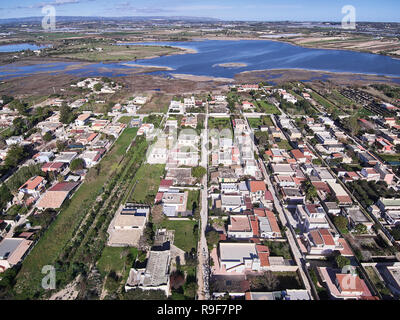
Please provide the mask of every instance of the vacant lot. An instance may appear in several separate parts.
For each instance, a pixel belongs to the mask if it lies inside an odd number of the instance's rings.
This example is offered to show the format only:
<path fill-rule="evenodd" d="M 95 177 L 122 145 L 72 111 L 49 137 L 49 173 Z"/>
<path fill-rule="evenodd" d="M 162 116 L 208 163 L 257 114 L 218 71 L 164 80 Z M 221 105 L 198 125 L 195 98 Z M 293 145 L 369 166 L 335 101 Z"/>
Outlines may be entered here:
<path fill-rule="evenodd" d="M 262 112 L 270 114 L 279 115 L 281 114 L 277 107 L 264 101 L 262 101 L 257 102 L 257 103 L 260 108 Z"/>
<path fill-rule="evenodd" d="M 125 268 L 129 268 L 132 266 L 126 264 L 127 257 L 130 255 L 135 259 L 138 253 L 138 249 L 134 248 L 105 247 L 102 253 L 101 257 L 98 261 L 97 266 L 100 272 L 105 274 L 111 271 L 115 271 L 117 273 L 121 273 Z"/>
<path fill-rule="evenodd" d="M 197 221 L 193 220 L 183 220 L 179 221 L 173 220 L 164 220 L 160 226 L 169 230 L 175 230 L 174 245 L 186 252 L 190 252 L 192 248 L 197 249 L 197 235 L 198 225 Z"/>
<path fill-rule="evenodd" d="M 20 271 L 17 276 L 16 290 L 21 289 L 24 291 L 29 288 L 33 291 L 39 290 L 39 286 L 42 276 L 41 271 L 43 266 L 53 264 L 64 247 L 72 237 L 82 218 L 82 216 L 85 212 L 84 208 L 88 207 L 93 203 L 105 184 L 110 178 L 118 167 L 119 163 L 127 148 L 136 135 L 137 129 L 126 129 L 106 156 L 102 159 L 98 176 L 94 179 L 85 181 L 71 199 L 67 207 L 59 213 L 56 219 L 51 225 L 25 260 Z"/>
<path fill-rule="evenodd" d="M 161 179 L 164 174 L 165 169 L 165 165 L 157 165 L 143 164 L 139 169 L 135 176 L 135 179 L 137 182 L 131 197 L 131 202 L 137 202 L 142 203 L 144 202 L 149 203 L 153 203 L 159 187 Z"/>

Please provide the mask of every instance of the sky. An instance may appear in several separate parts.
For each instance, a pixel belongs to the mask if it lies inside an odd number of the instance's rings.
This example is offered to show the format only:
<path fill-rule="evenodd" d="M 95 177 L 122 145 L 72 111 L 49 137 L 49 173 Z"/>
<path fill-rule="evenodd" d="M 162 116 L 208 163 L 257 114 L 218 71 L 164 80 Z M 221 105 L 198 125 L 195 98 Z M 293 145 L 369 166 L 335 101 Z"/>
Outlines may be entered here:
<path fill-rule="evenodd" d="M 297 21 L 341 21 L 346 14 L 342 14 L 342 6 L 351 5 L 356 8 L 356 21 L 393 22 L 400 22 L 400 0 L 269 0 L 10 0 L 0 0 L 0 18 L 13 18 L 37 16 L 43 16 L 42 11 L 43 6 L 48 5 L 55 6 L 57 16 L 100 16 L 109 17 L 132 16 L 184 16 L 207 17 L 230 20 L 280 21 L 284 20 Z"/>

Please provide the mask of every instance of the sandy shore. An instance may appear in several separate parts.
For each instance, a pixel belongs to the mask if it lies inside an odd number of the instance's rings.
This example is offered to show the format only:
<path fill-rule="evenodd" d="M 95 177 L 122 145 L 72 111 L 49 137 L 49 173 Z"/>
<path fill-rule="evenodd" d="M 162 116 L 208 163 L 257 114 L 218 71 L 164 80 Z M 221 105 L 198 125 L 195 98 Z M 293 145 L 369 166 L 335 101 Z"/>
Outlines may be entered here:
<path fill-rule="evenodd" d="M 249 65 L 245 63 L 220 63 L 222 64 L 217 64 L 213 65 L 213 67 L 217 66 L 225 68 L 235 68 L 246 67 Z"/>
<path fill-rule="evenodd" d="M 133 64 L 128 63 L 124 63 L 120 65 L 131 67 L 144 68 L 155 68 L 164 71 L 173 71 L 174 69 L 169 67 L 149 65 Z"/>
<path fill-rule="evenodd" d="M 226 82 L 234 82 L 234 79 L 229 78 L 225 78 L 219 77 L 221 78 L 215 77 L 203 76 L 199 76 L 187 74 L 170 74 L 174 77 L 178 79 L 188 80 L 193 81 L 207 81 Z"/>

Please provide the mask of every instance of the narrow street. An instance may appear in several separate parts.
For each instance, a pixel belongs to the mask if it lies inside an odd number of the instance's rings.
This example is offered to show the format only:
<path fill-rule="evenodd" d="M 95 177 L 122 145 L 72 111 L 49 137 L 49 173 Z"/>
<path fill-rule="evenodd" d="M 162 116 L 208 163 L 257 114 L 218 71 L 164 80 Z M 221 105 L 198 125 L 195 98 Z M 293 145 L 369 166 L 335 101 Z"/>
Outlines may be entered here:
<path fill-rule="evenodd" d="M 202 180 L 201 201 L 200 224 L 200 234 L 198 246 L 198 266 L 197 270 L 198 290 L 198 300 L 210 300 L 209 287 L 209 274 L 210 270 L 209 263 L 209 255 L 206 237 L 205 235 L 208 222 L 208 173 L 206 173 Z M 208 152 L 207 148 L 208 142 L 208 108 L 206 108 L 206 114 L 202 136 L 202 153 L 200 165 L 207 169 L 208 169 Z"/>

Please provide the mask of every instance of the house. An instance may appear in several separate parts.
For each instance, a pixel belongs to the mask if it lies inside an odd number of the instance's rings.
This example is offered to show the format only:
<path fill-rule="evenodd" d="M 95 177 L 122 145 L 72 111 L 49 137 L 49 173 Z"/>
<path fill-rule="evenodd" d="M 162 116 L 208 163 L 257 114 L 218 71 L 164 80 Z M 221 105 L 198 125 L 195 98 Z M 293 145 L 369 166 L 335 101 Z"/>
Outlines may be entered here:
<path fill-rule="evenodd" d="M 146 123 L 142 124 L 137 133 L 138 136 L 145 135 L 147 136 L 149 134 L 154 130 L 154 125 L 150 123 Z"/>
<path fill-rule="evenodd" d="M 80 157 L 81 158 L 83 159 L 87 168 L 93 167 L 94 166 L 100 161 L 102 156 L 105 152 L 107 150 L 103 149 L 97 149 L 99 150 L 94 150 L 92 151 L 88 150 L 84 151 Z"/>
<path fill-rule="evenodd" d="M 287 128 L 289 135 L 290 140 L 294 140 L 303 138 L 301 133 L 297 128 L 293 127 L 289 128 Z"/>
<path fill-rule="evenodd" d="M 321 205 L 315 204 L 305 204 L 303 205 L 297 205 L 296 209 L 296 213 L 301 229 L 305 232 L 309 232 L 310 230 L 322 228 L 329 228 L 329 224 L 327 220 L 325 211 Z"/>
<path fill-rule="evenodd" d="M 149 254 L 146 265 L 146 268 L 140 269 L 131 268 L 129 274 L 127 282 L 125 286 L 125 291 L 128 291 L 132 289 L 139 288 L 146 291 L 149 290 L 160 290 L 164 292 L 168 298 L 169 294 L 170 280 L 169 269 L 171 257 L 169 249 L 162 251 L 150 251 Z"/>
<path fill-rule="evenodd" d="M 38 198 L 39 197 L 41 192 L 44 188 L 47 181 L 42 177 L 40 176 L 36 176 L 29 179 L 19 188 L 19 192 L 21 193 L 30 195 L 34 197 L 34 198 Z"/>
<path fill-rule="evenodd" d="M 325 145 L 334 144 L 338 144 L 338 140 L 334 137 L 331 134 L 331 133 L 325 131 L 323 132 L 319 132 L 315 134 L 316 138 L 321 144 Z"/>
<path fill-rule="evenodd" d="M 23 136 L 13 136 L 11 137 L 7 139 L 6 138 L 6 143 L 8 146 L 22 143 L 23 139 Z"/>
<path fill-rule="evenodd" d="M 273 212 L 269 210 L 267 210 L 263 208 L 255 208 L 254 210 L 254 214 L 258 221 L 259 235 L 259 237 L 264 238 L 280 238 L 281 236 L 281 232 L 276 218 Z"/>
<path fill-rule="evenodd" d="M 79 115 L 75 121 L 75 125 L 78 126 L 84 126 L 86 125 L 88 121 L 91 116 L 91 114 L 89 113 L 84 113 L 80 115 Z"/>
<path fill-rule="evenodd" d="M 72 192 L 79 184 L 79 182 L 60 182 L 55 185 L 49 189 L 47 191 L 37 202 L 36 207 L 41 210 L 44 210 L 49 208 L 54 209 L 60 208 L 66 199 L 70 196 Z"/>
<path fill-rule="evenodd" d="M 242 274 L 246 271 L 260 271 L 269 266 L 269 252 L 267 247 L 265 246 L 256 245 L 255 243 L 234 243 L 224 242 L 219 244 L 219 264 L 223 270 L 229 273 L 237 273 Z"/>
<path fill-rule="evenodd" d="M 170 113 L 184 113 L 184 104 L 179 101 L 172 100 L 170 103 L 169 110 Z"/>
<path fill-rule="evenodd" d="M 271 167 L 273 174 L 278 175 L 286 175 L 295 176 L 296 172 L 291 164 L 271 164 Z"/>
<path fill-rule="evenodd" d="M 297 149 L 294 149 L 290 151 L 292 155 L 298 164 L 299 163 L 305 163 L 307 161 L 307 157 L 305 155 L 301 150 Z"/>
<path fill-rule="evenodd" d="M 191 128 L 196 129 L 197 125 L 197 117 L 195 116 L 186 116 L 188 117 L 183 117 L 181 121 L 181 127 L 193 127 Z"/>
<path fill-rule="evenodd" d="M 394 153 L 394 145 L 387 140 L 388 139 L 382 138 L 377 138 L 375 142 L 376 142 L 377 148 L 378 151 L 384 153 Z"/>
<path fill-rule="evenodd" d="M 365 282 L 358 275 L 354 274 L 344 273 L 340 270 L 324 267 L 317 267 L 317 270 L 322 281 L 325 285 L 328 291 L 333 298 L 343 300 L 352 299 L 371 298 L 372 295 Z"/>
<path fill-rule="evenodd" d="M 390 170 L 387 166 L 377 163 L 374 168 L 380 175 L 380 180 L 382 180 L 386 182 L 389 186 L 392 184 L 394 178 L 394 174 L 392 170 Z"/>
<path fill-rule="evenodd" d="M 110 224 L 108 229 L 109 237 L 107 245 L 117 247 L 124 246 L 137 246 L 146 226 L 149 217 L 150 211 L 150 207 L 143 205 L 138 205 L 127 203 L 124 208 L 118 211 L 113 219 Z"/>
<path fill-rule="evenodd" d="M 400 223 L 400 199 L 398 198 L 391 199 L 387 198 L 380 198 L 377 202 L 376 204 L 381 211 L 382 215 L 385 219 L 390 225 L 399 225 Z"/>
<path fill-rule="evenodd" d="M 312 297 L 308 290 L 301 290 L 303 289 L 297 290 L 290 290 L 288 289 L 283 291 L 263 292 L 251 292 L 249 291 L 245 292 L 245 300 L 286 300 L 292 301 L 299 300 L 312 300 Z"/>
<path fill-rule="evenodd" d="M 360 173 L 360 174 L 362 177 L 364 179 L 368 181 L 374 181 L 376 182 L 380 180 L 381 175 L 373 168 L 369 168 L 363 167 Z"/>
<path fill-rule="evenodd" d="M 17 264 L 25 257 L 33 242 L 29 240 L 22 238 L 4 238 L 0 243 L 0 273 L 12 267 Z"/>
<path fill-rule="evenodd" d="M 48 162 L 44 164 L 41 169 L 44 172 L 53 172 L 58 173 L 62 171 L 63 171 L 66 166 L 66 164 L 62 162 Z"/>
<path fill-rule="evenodd" d="M 54 162 L 62 162 L 68 164 L 70 164 L 78 155 L 78 153 L 76 152 L 60 152 L 56 157 L 54 160 Z"/>
<path fill-rule="evenodd" d="M 367 164 L 373 166 L 375 166 L 379 162 L 370 152 L 366 151 L 364 152 L 359 152 L 358 155 L 359 158 L 362 163 Z"/>
<path fill-rule="evenodd" d="M 350 223 L 350 227 L 354 228 L 355 227 L 359 224 L 365 225 L 367 228 L 367 230 L 370 230 L 374 224 L 371 220 L 368 219 L 360 209 L 358 206 L 353 206 L 353 207 L 342 209 L 344 215 L 348 217 Z"/>
<path fill-rule="evenodd" d="M 281 188 L 281 191 L 283 199 L 286 203 L 293 205 L 302 204 L 305 202 L 305 195 L 298 189 L 300 188 Z"/>
<path fill-rule="evenodd" d="M 250 192 L 250 195 L 252 202 L 260 202 L 264 197 L 265 193 L 267 190 L 266 185 L 264 181 L 248 181 L 248 188 Z"/>
<path fill-rule="evenodd" d="M 228 237 L 230 238 L 245 239 L 249 239 L 253 237 L 253 231 L 250 222 L 249 216 L 245 215 L 230 215 L 229 219 L 230 221 L 229 225 L 228 226 Z"/>
<path fill-rule="evenodd" d="M 245 205 L 243 197 L 240 195 L 221 195 L 221 208 L 223 211 L 234 212 L 238 213 L 243 211 L 246 210 L 246 205 Z"/>
<path fill-rule="evenodd" d="M 164 193 L 162 199 L 163 209 L 163 213 L 167 216 L 178 216 L 179 213 L 182 213 L 186 211 L 187 201 L 188 197 L 188 193 L 187 191 L 183 192 L 178 192 L 180 191 L 174 192 L 170 191 Z"/>
<path fill-rule="evenodd" d="M 339 234 L 334 234 L 327 228 L 318 228 L 310 231 L 305 237 L 307 252 L 309 255 L 327 256 L 331 255 L 335 250 L 340 251 L 344 249 L 341 242 L 339 242 Z"/>
<path fill-rule="evenodd" d="M 52 152 L 40 152 L 33 156 L 33 159 L 38 163 L 46 163 L 51 161 L 54 157 L 54 153 Z"/>
<path fill-rule="evenodd" d="M 143 105 L 147 102 L 147 97 L 139 96 L 138 96 L 134 98 L 132 102 L 134 103 L 132 104 Z"/>
<path fill-rule="evenodd" d="M 242 103 L 242 107 L 244 111 L 250 110 L 254 110 L 255 108 L 254 104 L 247 101 L 245 101 Z"/>

